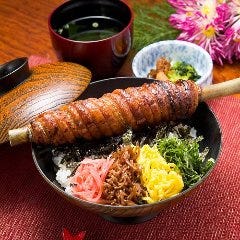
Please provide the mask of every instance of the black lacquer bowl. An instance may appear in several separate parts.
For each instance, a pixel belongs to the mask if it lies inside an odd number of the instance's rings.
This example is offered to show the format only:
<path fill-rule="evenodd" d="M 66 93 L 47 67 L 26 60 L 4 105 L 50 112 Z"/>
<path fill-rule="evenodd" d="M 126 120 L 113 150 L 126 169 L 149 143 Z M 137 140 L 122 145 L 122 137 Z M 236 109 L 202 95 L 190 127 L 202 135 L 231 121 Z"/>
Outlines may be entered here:
<path fill-rule="evenodd" d="M 168 199 L 156 203 L 150 204 L 131 206 L 117 206 L 105 205 L 88 202 L 66 194 L 56 181 L 55 178 L 54 164 L 52 158 L 51 147 L 43 147 L 32 144 L 32 150 L 33 158 L 39 172 L 52 189 L 56 190 L 61 196 L 82 208 L 98 214 L 110 221 L 125 224 L 138 223 L 146 221 L 154 217 L 164 208 L 179 201 L 188 195 L 207 178 L 217 162 L 221 148 L 221 132 L 219 124 L 214 114 L 205 102 L 201 102 L 196 111 L 192 117 L 184 122 L 194 127 L 199 135 L 203 135 L 204 139 L 201 143 L 200 147 L 202 148 L 209 147 L 209 152 L 207 158 L 211 157 L 215 159 L 215 164 L 203 178 L 198 183 L 177 195 Z M 114 78 L 91 83 L 89 86 L 81 96 L 81 100 L 90 97 L 101 97 L 105 92 L 110 92 L 117 88 L 125 88 L 131 86 L 139 86 L 146 82 L 149 83 L 155 80 L 141 78 Z"/>
<path fill-rule="evenodd" d="M 30 72 L 28 63 L 28 59 L 25 57 L 21 57 L 23 58 L 18 58 L 10 61 L 1 65 L 0 66 L 0 96 L 4 94 L 20 84 L 24 81 L 30 76 Z"/>

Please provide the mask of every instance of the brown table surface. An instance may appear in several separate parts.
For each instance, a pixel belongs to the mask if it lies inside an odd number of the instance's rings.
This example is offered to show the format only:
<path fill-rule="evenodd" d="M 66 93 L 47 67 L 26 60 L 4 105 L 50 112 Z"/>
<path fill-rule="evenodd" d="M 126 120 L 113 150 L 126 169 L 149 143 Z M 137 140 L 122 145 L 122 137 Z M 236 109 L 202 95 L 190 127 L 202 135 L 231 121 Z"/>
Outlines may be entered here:
<path fill-rule="evenodd" d="M 47 22 L 48 22 L 48 16 L 55 7 L 64 2 L 63 0 L 40 0 L 36 1 L 30 0 L 0 0 L 0 21 L 1 25 L 0 30 L 0 64 L 18 57 L 37 55 L 50 58 L 51 60 L 56 61 L 56 57 L 50 41 Z M 240 62 L 232 64 L 225 64 L 221 66 L 214 65 L 214 83 L 220 82 L 232 79 L 240 76 Z M 13 151 L 8 144 L 0 145 L 0 161 L 2 160 L 6 161 L 9 157 L 13 158 L 15 155 L 17 160 L 27 158 L 31 161 L 31 154 L 29 146 L 23 145 L 25 146 L 16 147 Z M 121 75 L 127 75 L 131 74 L 131 70 L 130 65 L 131 59 L 134 54 L 132 53 L 128 60 L 120 72 Z M 149 0 L 148 2 L 154 3 L 154 0 Z"/>
<path fill-rule="evenodd" d="M 0 64 L 18 57 L 34 55 L 39 55 L 47 57 L 53 60 L 57 60 L 50 41 L 47 23 L 49 15 L 54 8 L 64 2 L 63 0 L 40 0 L 36 1 L 28 0 L 0 0 L 0 20 L 1 24 L 0 33 Z M 214 83 L 220 82 L 232 79 L 240 76 L 240 62 L 232 64 L 224 64 L 224 66 L 214 66 Z M 128 75 L 131 71 L 130 65 L 131 55 L 119 74 L 123 75 Z M 146 2 L 153 3 L 156 1 L 148 0 Z"/>

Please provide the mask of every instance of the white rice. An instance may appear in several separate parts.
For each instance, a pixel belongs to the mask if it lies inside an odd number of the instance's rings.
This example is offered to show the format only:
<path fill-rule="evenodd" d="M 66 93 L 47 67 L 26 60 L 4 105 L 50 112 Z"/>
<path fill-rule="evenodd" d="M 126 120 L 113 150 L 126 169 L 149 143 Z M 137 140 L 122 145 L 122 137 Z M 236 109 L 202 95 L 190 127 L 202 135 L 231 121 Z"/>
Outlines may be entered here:
<path fill-rule="evenodd" d="M 60 166 L 59 165 L 64 157 L 64 154 L 63 153 L 59 153 L 59 155 L 53 157 L 53 161 L 56 166 Z"/>
<path fill-rule="evenodd" d="M 197 132 L 195 128 L 191 128 L 190 131 L 189 135 L 193 138 L 196 139 L 197 137 Z"/>
<path fill-rule="evenodd" d="M 71 175 L 71 171 L 70 170 L 63 167 L 64 168 L 60 168 L 57 172 L 56 175 L 56 179 L 63 188 L 68 188 L 66 187 L 70 186 L 69 177 Z"/>

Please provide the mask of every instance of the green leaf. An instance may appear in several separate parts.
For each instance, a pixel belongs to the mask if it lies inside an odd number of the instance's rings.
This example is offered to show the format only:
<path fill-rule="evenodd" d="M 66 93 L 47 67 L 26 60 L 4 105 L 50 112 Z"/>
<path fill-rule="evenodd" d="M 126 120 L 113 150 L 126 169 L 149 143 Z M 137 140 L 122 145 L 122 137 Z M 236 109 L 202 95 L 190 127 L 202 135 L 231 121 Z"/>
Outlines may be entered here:
<path fill-rule="evenodd" d="M 135 0 L 133 9 L 135 14 L 134 29 L 134 41 L 133 48 L 137 51 L 150 44 L 161 40 L 176 39 L 179 33 L 179 31 L 175 29 L 170 25 L 169 20 L 170 15 L 175 11 L 165 0 L 160 3 L 156 3 L 152 6 L 147 5 L 136 0 Z"/>
<path fill-rule="evenodd" d="M 184 183 L 184 187 L 185 189 L 191 186 L 201 179 L 212 167 L 214 163 L 214 159 L 210 159 L 204 162 L 207 151 L 203 154 L 199 152 L 199 143 L 203 138 L 189 139 L 183 139 L 176 137 L 168 137 L 157 140 L 158 149 L 161 154 L 167 162 L 176 164 L 182 175 Z"/>

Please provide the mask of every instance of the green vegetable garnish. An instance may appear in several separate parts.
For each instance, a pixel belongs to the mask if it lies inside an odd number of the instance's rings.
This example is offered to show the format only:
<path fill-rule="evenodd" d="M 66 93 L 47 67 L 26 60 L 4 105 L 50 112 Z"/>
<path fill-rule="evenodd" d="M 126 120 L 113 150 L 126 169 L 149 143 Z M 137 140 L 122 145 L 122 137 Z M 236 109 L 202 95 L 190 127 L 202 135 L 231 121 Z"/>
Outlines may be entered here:
<path fill-rule="evenodd" d="M 159 151 L 166 161 L 170 163 L 171 162 L 176 164 L 180 171 L 182 175 L 184 183 L 184 189 L 188 188 L 197 182 L 212 168 L 214 161 L 213 159 L 208 159 L 206 162 L 205 159 L 207 152 L 205 151 L 201 153 L 199 151 L 199 142 L 203 139 L 199 137 L 195 139 L 181 139 L 175 136 L 165 138 L 157 140 L 157 146 Z"/>
<path fill-rule="evenodd" d="M 185 80 L 191 80 L 196 81 L 202 76 L 198 75 L 198 74 L 193 66 L 184 62 L 175 62 L 171 67 L 169 72 L 167 74 L 168 78 L 172 81 L 175 82 L 180 79 Z"/>

